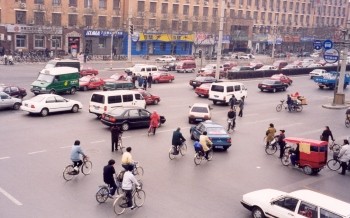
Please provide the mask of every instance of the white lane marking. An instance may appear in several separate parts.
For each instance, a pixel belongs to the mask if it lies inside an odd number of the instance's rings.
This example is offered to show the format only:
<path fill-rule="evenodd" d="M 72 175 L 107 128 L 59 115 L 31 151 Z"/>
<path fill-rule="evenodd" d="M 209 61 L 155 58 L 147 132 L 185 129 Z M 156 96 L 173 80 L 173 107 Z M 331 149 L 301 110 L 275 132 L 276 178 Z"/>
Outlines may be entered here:
<path fill-rule="evenodd" d="M 293 126 L 297 125 L 301 125 L 304 123 L 292 123 L 294 124 L 283 125 L 280 127 L 278 128 L 284 128 Z"/>
<path fill-rule="evenodd" d="M 59 148 L 63 149 L 66 148 L 71 148 L 73 146 L 63 146 Z"/>
<path fill-rule="evenodd" d="M 15 204 L 19 206 L 20 206 L 24 205 L 15 198 L 7 192 L 0 187 L 0 193 L 1 193 Z"/>
<path fill-rule="evenodd" d="M 92 144 L 102 143 L 106 141 L 104 140 L 98 140 L 100 141 L 95 141 L 89 142 Z"/>
<path fill-rule="evenodd" d="M 277 120 L 280 118 L 270 118 L 268 119 L 255 121 L 251 122 L 246 122 L 241 124 L 254 124 L 264 122 L 269 122 L 273 120 Z"/>
<path fill-rule="evenodd" d="M 297 135 L 308 135 L 314 133 L 320 133 L 321 134 L 323 132 L 324 128 L 320 129 L 318 129 L 304 132 Z"/>
<path fill-rule="evenodd" d="M 0 160 L 7 159 L 11 158 L 7 156 L 8 157 L 0 157 Z"/>
<path fill-rule="evenodd" d="M 46 150 L 41 150 L 39 151 L 29 152 L 28 155 L 33 155 L 34 154 L 46 152 Z"/>

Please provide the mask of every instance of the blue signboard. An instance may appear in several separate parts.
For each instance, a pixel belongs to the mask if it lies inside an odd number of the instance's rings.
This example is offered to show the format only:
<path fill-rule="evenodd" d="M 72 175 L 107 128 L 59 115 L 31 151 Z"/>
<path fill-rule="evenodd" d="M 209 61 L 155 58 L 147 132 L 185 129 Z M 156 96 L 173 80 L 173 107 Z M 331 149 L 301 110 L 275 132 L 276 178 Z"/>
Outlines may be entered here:
<path fill-rule="evenodd" d="M 334 49 L 329 49 L 324 52 L 324 56 L 323 56 L 325 61 L 328 63 L 334 63 L 338 61 L 339 59 L 339 54 L 338 50 Z"/>
<path fill-rule="evenodd" d="M 332 49 L 333 47 L 333 42 L 330 40 L 328 39 L 323 42 L 323 46 L 325 50 Z"/>
<path fill-rule="evenodd" d="M 313 44 L 315 50 L 321 50 L 322 48 L 322 42 L 319 40 L 315 40 Z"/>

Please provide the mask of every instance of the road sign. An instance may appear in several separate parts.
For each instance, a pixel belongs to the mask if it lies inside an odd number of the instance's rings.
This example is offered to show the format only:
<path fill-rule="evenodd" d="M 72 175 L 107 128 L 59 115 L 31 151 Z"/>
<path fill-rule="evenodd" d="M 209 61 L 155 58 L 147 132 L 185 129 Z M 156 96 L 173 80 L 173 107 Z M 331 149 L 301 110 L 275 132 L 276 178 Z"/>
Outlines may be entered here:
<path fill-rule="evenodd" d="M 328 63 L 334 63 L 338 61 L 339 59 L 339 51 L 335 49 L 329 49 L 325 51 L 323 56 L 325 61 Z"/>
<path fill-rule="evenodd" d="M 314 49 L 317 50 L 321 50 L 322 48 L 322 42 L 319 40 L 315 40 L 313 43 Z"/>
<path fill-rule="evenodd" d="M 328 39 L 323 42 L 323 46 L 325 50 L 332 49 L 333 47 L 333 42 L 330 40 Z"/>

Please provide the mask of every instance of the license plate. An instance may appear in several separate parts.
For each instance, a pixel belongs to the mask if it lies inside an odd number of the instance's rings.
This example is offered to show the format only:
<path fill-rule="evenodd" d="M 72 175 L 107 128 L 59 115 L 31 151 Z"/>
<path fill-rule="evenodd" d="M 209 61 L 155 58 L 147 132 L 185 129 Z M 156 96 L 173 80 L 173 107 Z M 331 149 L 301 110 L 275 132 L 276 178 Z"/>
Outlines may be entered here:
<path fill-rule="evenodd" d="M 214 97 L 218 98 L 219 96 L 218 95 L 214 95 Z"/>
<path fill-rule="evenodd" d="M 28 107 L 28 104 L 25 104 L 26 107 Z"/>
<path fill-rule="evenodd" d="M 216 146 L 216 148 L 224 149 L 223 148 L 225 147 L 221 146 Z"/>
<path fill-rule="evenodd" d="M 204 119 L 194 119 L 197 121 L 202 121 Z"/>
<path fill-rule="evenodd" d="M 99 109 L 99 106 L 94 106 L 95 109 Z"/>

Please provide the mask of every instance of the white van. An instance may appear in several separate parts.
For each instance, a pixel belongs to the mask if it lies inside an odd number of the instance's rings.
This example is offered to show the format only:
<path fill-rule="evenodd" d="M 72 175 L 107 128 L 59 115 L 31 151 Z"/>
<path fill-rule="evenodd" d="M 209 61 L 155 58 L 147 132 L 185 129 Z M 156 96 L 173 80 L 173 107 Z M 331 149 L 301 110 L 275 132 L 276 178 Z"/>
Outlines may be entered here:
<path fill-rule="evenodd" d="M 220 82 L 218 83 L 212 83 L 209 90 L 209 100 L 213 101 L 213 104 L 220 103 L 222 103 L 227 104 L 232 95 L 234 95 L 237 100 L 243 99 L 247 98 L 247 89 L 242 83 L 234 82 Z"/>
<path fill-rule="evenodd" d="M 155 73 L 158 73 L 158 67 L 154 65 L 136 64 L 135 66 L 126 69 L 125 72 L 129 73 L 130 72 L 136 74 L 134 75 L 147 76 L 148 76 L 150 72 L 152 76 L 154 72 Z"/>
<path fill-rule="evenodd" d="M 144 99 L 141 94 L 137 91 L 131 90 L 117 90 L 113 91 L 106 91 L 94 92 L 91 97 L 89 105 L 89 112 L 98 115 L 96 116 L 100 116 L 104 113 L 116 107 L 133 106 L 141 107 L 142 108 L 146 108 L 146 103 Z"/>

